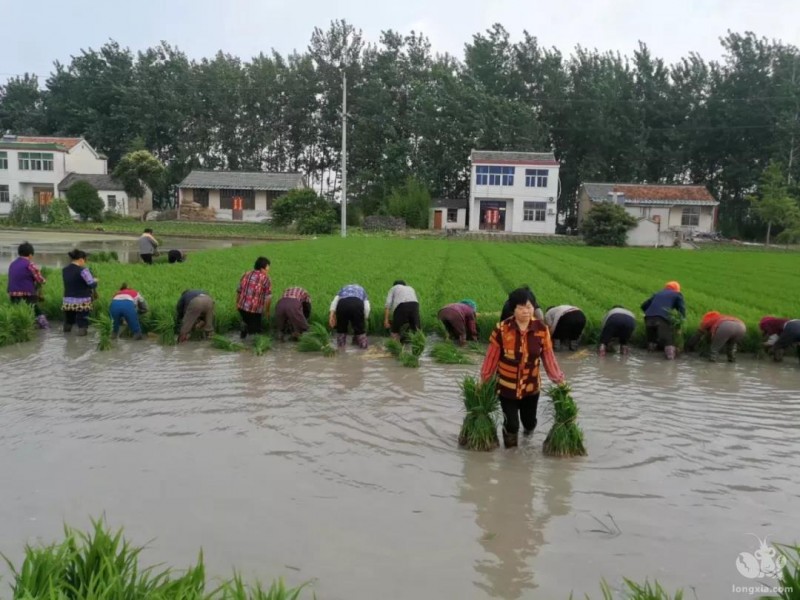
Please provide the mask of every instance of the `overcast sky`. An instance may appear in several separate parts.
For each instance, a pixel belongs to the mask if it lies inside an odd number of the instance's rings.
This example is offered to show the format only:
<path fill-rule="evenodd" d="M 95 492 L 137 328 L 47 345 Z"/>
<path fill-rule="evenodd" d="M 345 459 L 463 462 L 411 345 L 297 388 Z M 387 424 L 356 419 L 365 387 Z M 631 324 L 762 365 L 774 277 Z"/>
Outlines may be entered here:
<path fill-rule="evenodd" d="M 493 0 L 404 0 L 389 2 L 374 0 L 142 0 L 131 2 L 87 0 L 0 0 L 0 23 L 4 47 L 0 55 L 0 79 L 30 71 L 43 77 L 51 72 L 54 59 L 66 62 L 82 49 L 98 48 L 110 38 L 135 51 L 167 41 L 195 59 L 213 56 L 219 49 L 247 60 L 273 48 L 283 54 L 305 50 L 314 26 L 326 28 L 333 19 L 343 18 L 362 30 L 367 41 L 378 41 L 381 30 L 392 29 L 404 33 L 422 31 L 430 38 L 434 51 L 448 52 L 462 59 L 464 43 L 496 22 L 503 24 L 516 41 L 524 29 L 536 36 L 544 46 L 555 46 L 568 55 L 576 45 L 631 54 L 640 39 L 657 55 L 672 63 L 693 50 L 708 59 L 719 59 L 723 53 L 718 40 L 729 30 L 740 32 L 751 31 L 761 36 L 800 46 L 800 0 L 773 0 L 769 4 L 746 0 Z"/>

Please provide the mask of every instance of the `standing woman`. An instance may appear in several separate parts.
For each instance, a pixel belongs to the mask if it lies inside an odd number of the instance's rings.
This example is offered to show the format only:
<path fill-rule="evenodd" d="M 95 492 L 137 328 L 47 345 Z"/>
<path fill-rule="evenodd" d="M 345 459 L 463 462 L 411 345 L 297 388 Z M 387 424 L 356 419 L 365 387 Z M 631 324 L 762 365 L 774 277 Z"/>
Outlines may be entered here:
<path fill-rule="evenodd" d="M 94 277 L 86 266 L 87 253 L 77 248 L 67 253 L 72 262 L 62 269 L 64 293 L 62 307 L 64 318 L 63 332 L 70 332 L 76 323 L 78 328 L 77 335 L 82 336 L 88 335 L 89 317 L 93 307 L 93 297 L 99 280 Z"/>
<path fill-rule="evenodd" d="M 271 303 L 271 281 L 269 274 L 271 264 L 268 258 L 261 256 L 256 259 L 253 270 L 245 272 L 240 280 L 237 290 L 237 308 L 242 320 L 240 338 L 245 339 L 248 334 L 263 334 L 263 322 L 262 317 L 269 318 Z"/>

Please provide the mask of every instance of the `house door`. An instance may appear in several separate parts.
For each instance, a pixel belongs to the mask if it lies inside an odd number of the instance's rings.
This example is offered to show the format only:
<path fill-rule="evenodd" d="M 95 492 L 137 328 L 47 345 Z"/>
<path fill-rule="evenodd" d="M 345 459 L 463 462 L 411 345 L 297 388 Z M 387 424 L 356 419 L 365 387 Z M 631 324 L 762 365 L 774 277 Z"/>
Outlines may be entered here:
<path fill-rule="evenodd" d="M 33 190 L 34 201 L 39 207 L 42 212 L 46 213 L 53 198 L 53 192 L 52 188 L 38 187 L 34 187 Z"/>
<path fill-rule="evenodd" d="M 506 227 L 506 201 L 480 201 L 480 218 L 479 229 L 483 230 L 498 231 L 505 231 Z"/>
<path fill-rule="evenodd" d="M 442 229 L 442 220 L 443 211 L 437 210 L 435 211 L 434 212 L 434 224 L 433 228 L 439 230 L 437 229 Z"/>
<path fill-rule="evenodd" d="M 243 220 L 243 200 L 241 196 L 235 196 L 232 200 L 232 220 L 239 221 Z"/>

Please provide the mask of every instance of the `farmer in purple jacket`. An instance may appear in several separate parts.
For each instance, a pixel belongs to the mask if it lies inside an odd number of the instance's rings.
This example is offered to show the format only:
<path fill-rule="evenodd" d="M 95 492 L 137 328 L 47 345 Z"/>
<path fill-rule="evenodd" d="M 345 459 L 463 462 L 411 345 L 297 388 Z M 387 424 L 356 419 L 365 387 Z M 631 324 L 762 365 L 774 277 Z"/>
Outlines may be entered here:
<path fill-rule="evenodd" d="M 477 305 L 473 300 L 465 299 L 457 303 L 449 304 L 442 308 L 438 313 L 438 319 L 442 321 L 449 336 L 453 338 L 459 345 L 464 345 L 467 340 L 478 340 L 476 317 L 477 319 Z"/>
<path fill-rule="evenodd" d="M 8 274 L 8 285 L 7 289 L 11 303 L 26 303 L 32 305 L 36 318 L 37 325 L 43 329 L 49 327 L 48 322 L 38 305 L 42 286 L 46 282 L 37 266 L 33 262 L 34 248 L 29 242 L 24 242 L 18 246 L 18 258 L 11 263 Z"/>

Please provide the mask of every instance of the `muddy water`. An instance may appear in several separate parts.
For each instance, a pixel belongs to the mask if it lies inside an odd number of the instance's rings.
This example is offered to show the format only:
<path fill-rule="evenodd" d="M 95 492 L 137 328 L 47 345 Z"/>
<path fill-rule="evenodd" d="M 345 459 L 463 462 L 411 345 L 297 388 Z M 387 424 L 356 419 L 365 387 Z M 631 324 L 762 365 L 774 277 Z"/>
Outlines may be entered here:
<path fill-rule="evenodd" d="M 264 357 L 225 354 L 196 343 L 167 349 L 148 342 L 121 342 L 113 352 L 95 353 L 92 339 L 68 338 L 52 331 L 33 343 L 0 350 L 0 462 L 2 551 L 18 561 L 24 543 L 57 539 L 64 521 L 82 528 L 103 511 L 114 526 L 125 526 L 138 544 L 152 540 L 144 558 L 185 566 L 202 546 L 211 574 L 228 576 L 235 565 L 250 579 L 284 575 L 292 584 L 312 579 L 320 599 L 519 598 L 566 599 L 572 591 L 597 597 L 601 577 L 616 585 L 623 577 L 658 579 L 671 587 L 694 587 L 698 598 L 735 598 L 732 586 L 753 585 L 736 571 L 736 555 L 757 550 L 755 535 L 777 541 L 800 541 L 798 513 L 800 490 L 800 369 L 792 361 L 781 366 L 744 360 L 734 366 L 685 360 L 670 364 L 648 357 L 559 356 L 581 406 L 589 457 L 575 460 L 545 459 L 540 448 L 551 417 L 543 402 L 537 432 L 517 449 L 473 454 L 454 445 L 461 418 L 456 379 L 477 367 L 444 367 L 425 362 L 419 370 L 404 369 L 390 359 L 366 358 L 355 349 L 333 359 L 299 354 L 281 346 Z"/>
<path fill-rule="evenodd" d="M 38 265 L 58 268 L 70 263 L 66 253 L 77 246 L 87 252 L 100 251 L 116 251 L 121 263 L 131 263 L 139 261 L 138 248 L 138 237 L 131 235 L 110 235 L 87 232 L 8 231 L 2 230 L 0 234 L 0 274 L 7 274 L 9 265 L 17 256 L 17 246 L 24 241 L 28 241 L 35 246 L 35 260 Z M 244 241 L 205 239 L 175 238 L 158 236 L 164 253 L 173 248 L 189 252 L 196 250 L 211 248 L 225 248 L 249 243 Z"/>

